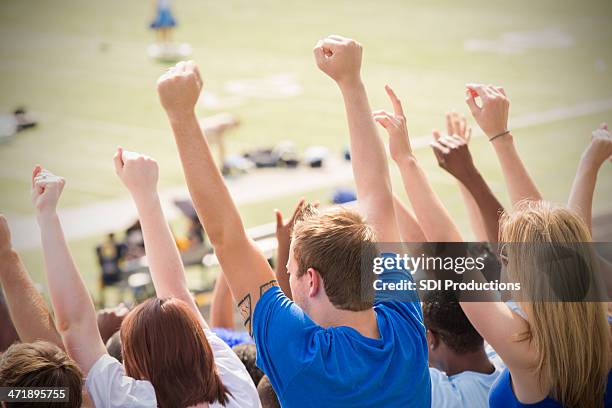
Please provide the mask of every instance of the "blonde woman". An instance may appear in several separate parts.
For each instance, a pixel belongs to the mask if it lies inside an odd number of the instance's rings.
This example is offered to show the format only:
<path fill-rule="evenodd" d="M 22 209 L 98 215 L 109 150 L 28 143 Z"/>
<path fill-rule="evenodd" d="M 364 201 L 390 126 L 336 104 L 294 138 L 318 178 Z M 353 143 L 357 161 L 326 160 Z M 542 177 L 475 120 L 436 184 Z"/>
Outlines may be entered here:
<path fill-rule="evenodd" d="M 570 210 L 555 207 L 541 200 L 541 196 L 526 170 L 515 149 L 512 135 L 507 126 L 509 103 L 503 88 L 474 84 L 470 84 L 466 100 L 475 119 L 493 145 L 502 167 L 514 209 L 500 220 L 500 244 L 509 243 L 502 258 L 509 279 L 521 283 L 523 298 L 519 308 L 513 312 L 502 303 L 463 302 L 461 306 L 472 323 L 483 337 L 493 346 L 508 366 L 491 390 L 489 401 L 490 407 L 612 407 L 612 380 L 610 376 L 610 331 L 606 317 L 606 304 L 595 302 L 545 301 L 551 298 L 535 299 L 542 294 L 536 278 L 548 272 L 556 272 L 551 282 L 557 289 L 587 287 L 596 277 L 591 266 L 597 262 L 589 256 L 578 274 L 576 267 L 561 269 L 537 270 L 536 265 L 544 265 L 551 260 L 547 251 L 536 251 L 535 248 L 558 248 L 563 245 L 590 242 L 591 237 L 588 227 L 578 214 Z"/>

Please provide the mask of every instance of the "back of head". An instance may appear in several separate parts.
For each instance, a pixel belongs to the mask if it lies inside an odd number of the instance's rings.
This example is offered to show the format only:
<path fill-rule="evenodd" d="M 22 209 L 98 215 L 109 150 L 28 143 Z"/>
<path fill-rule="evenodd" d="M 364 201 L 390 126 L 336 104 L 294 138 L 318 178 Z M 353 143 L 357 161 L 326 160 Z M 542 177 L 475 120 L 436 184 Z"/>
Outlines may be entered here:
<path fill-rule="evenodd" d="M 50 402 L 45 405 L 38 404 L 37 406 L 53 408 L 59 408 L 80 407 L 82 402 L 82 387 L 83 377 L 81 371 L 65 352 L 55 345 L 47 342 L 39 341 L 32 343 L 17 343 L 8 348 L 0 358 L 0 387 L 68 387 L 68 402 Z M 5 403 L 7 407 L 12 407 L 13 403 Z M 14 406 L 23 406 L 18 404 Z"/>
<path fill-rule="evenodd" d="M 245 366 L 254 384 L 257 386 L 259 382 L 264 375 L 264 373 L 257 367 L 256 362 L 257 353 L 255 344 L 244 343 L 234 346 L 232 349 L 234 352 Z"/>
<path fill-rule="evenodd" d="M 155 390 L 159 407 L 186 407 L 205 402 L 212 403 L 216 401 L 223 403 L 228 402 L 228 392 L 217 373 L 212 351 L 197 317 L 186 304 L 179 300 L 171 298 L 167 299 L 151 298 L 139 305 L 126 316 L 120 329 L 121 337 L 123 361 L 126 372 L 131 377 L 151 382 Z"/>
<path fill-rule="evenodd" d="M 357 212 L 343 207 L 335 207 L 320 213 L 310 205 L 296 223 L 293 232 L 293 253 L 299 268 L 298 275 L 302 276 L 310 268 L 317 270 L 323 279 L 325 292 L 331 303 L 338 309 L 354 311 L 361 311 L 372 307 L 374 294 L 372 284 L 373 274 L 368 272 L 363 266 L 371 266 L 376 255 L 374 231 Z"/>
<path fill-rule="evenodd" d="M 431 291 L 424 294 L 422 307 L 424 322 L 427 329 L 434 333 L 446 344 L 449 349 L 458 354 L 463 354 L 475 352 L 482 350 L 484 343 L 483 339 L 470 322 L 461 307 L 454 292 L 444 291 Z"/>
<path fill-rule="evenodd" d="M 257 387 L 258 394 L 263 408 L 282 408 L 279 402 L 276 394 L 270 382 L 268 377 L 264 375 L 259 383 Z"/>
<path fill-rule="evenodd" d="M 597 279 L 595 272 L 595 260 L 588 244 L 592 240 L 588 228 L 578 216 L 569 210 L 557 207 L 545 202 L 524 202 L 512 213 L 504 214 L 500 222 L 500 241 L 507 243 L 507 273 L 510 278 L 521 283 L 521 289 L 526 297 L 529 317 L 529 331 L 523 336 L 523 340 L 533 341 L 537 351 L 536 371 L 543 387 L 550 387 L 550 395 L 565 406 L 598 407 L 602 405 L 610 362 L 610 333 L 606 315 L 606 304 L 601 302 L 581 301 L 567 297 L 574 294 L 577 287 L 579 293 L 585 294 Z M 543 288 L 538 271 L 547 281 L 547 288 Z M 553 295 L 561 296 L 562 301 L 550 301 Z M 542 295 L 545 290 L 550 290 L 550 294 Z M 517 243 L 530 243 L 525 246 Z"/>

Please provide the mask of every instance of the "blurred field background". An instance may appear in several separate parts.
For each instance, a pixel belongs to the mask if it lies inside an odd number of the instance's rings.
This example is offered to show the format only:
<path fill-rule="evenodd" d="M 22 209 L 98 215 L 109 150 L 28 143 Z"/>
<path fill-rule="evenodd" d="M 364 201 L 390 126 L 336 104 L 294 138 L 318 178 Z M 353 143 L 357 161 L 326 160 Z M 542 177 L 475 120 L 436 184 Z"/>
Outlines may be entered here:
<path fill-rule="evenodd" d="M 228 102 L 215 108 L 197 107 L 201 117 L 227 110 L 239 117 L 243 125 L 228 137 L 229 153 L 240 153 L 246 149 L 273 145 L 282 140 L 292 140 L 300 150 L 312 145 L 325 145 L 338 157 L 348 141 L 343 105 L 334 83 L 316 69 L 311 50 L 317 40 L 329 34 L 339 34 L 360 40 L 364 47 L 363 75 L 374 109 L 391 108 L 382 87 L 389 82 L 403 99 L 411 134 L 415 137 L 430 135 L 433 127 L 444 129 L 444 112 L 451 109 L 466 113 L 463 85 L 469 81 L 504 85 L 511 99 L 511 120 L 530 114 L 612 98 L 612 6 L 609 1 L 426 1 L 228 1 L 176 0 L 173 9 L 179 24 L 174 39 L 190 44 L 205 80 L 205 97 Z M 117 145 L 147 153 L 159 160 L 161 171 L 160 189 L 183 185 L 183 178 L 174 143 L 155 91 L 156 78 L 169 66 L 148 58 L 147 47 L 155 38 L 147 27 L 155 12 L 152 1 L 0 1 L 0 110 L 7 112 L 22 104 L 33 111 L 40 123 L 36 129 L 22 133 L 12 142 L 0 145 L 0 210 L 10 218 L 33 215 L 29 197 L 29 178 L 32 167 L 38 163 L 67 178 L 68 184 L 61 201 L 61 207 L 77 207 L 128 195 L 114 174 L 111 158 Z M 593 131 L 602 121 L 612 121 L 612 108 L 568 118 L 558 118 L 514 132 L 521 154 L 547 200 L 565 203 L 579 158 Z M 455 181 L 438 168 L 431 150 L 423 148 L 416 153 L 434 185 L 467 237 L 472 236 Z M 239 208 L 248 227 L 272 221 L 274 207 L 289 213 L 300 194 L 292 194 L 270 200 L 263 197 Z M 508 203 L 502 176 L 492 149 L 484 138 L 474 138 L 471 148 L 478 166 L 504 202 Z M 94 295 L 99 272 L 93 247 L 103 239 L 103 234 L 70 241 L 75 258 Z M 262 95 L 237 98 L 234 81 L 253 81 L 260 83 L 286 77 L 298 90 L 292 95 Z M 612 198 L 612 165 L 607 164 L 600 174 L 594 205 L 594 215 L 610 211 Z M 32 276 L 44 286 L 41 249 L 29 249 L 21 253 Z M 308 198 L 328 202 L 332 189 L 328 187 L 303 193 Z M 405 198 L 398 173 L 392 166 L 395 190 Z M 508 33 L 519 33 L 519 41 L 508 42 Z M 180 231 L 182 221 L 174 219 L 173 226 Z"/>

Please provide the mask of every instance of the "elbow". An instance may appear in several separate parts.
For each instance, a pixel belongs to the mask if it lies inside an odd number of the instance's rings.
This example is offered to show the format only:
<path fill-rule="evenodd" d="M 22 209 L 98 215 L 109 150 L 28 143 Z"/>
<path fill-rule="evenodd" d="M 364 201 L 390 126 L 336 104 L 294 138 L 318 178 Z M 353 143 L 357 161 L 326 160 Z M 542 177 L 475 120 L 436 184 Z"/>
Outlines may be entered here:
<path fill-rule="evenodd" d="M 206 231 L 211 244 L 217 252 L 222 251 L 227 248 L 231 248 L 235 247 L 246 239 L 246 233 L 241 221 L 236 222 L 228 222 L 220 226 L 220 228 L 208 229 Z"/>

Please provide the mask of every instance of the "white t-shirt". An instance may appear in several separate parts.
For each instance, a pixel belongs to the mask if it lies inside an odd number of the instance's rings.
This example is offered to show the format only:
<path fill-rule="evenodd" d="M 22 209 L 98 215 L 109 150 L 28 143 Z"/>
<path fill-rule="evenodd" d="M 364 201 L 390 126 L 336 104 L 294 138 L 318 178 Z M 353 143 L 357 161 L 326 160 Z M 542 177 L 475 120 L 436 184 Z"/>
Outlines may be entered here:
<path fill-rule="evenodd" d="M 85 384 L 91 400 L 97 408 L 113 408 L 117 407 L 134 408 L 157 407 L 155 391 L 151 383 L 147 381 L 139 380 L 126 376 L 123 365 L 108 354 L 104 354 L 96 362 L 89 371 Z M 261 408 L 257 391 L 245 367 L 233 351 L 222 340 L 209 330 L 205 329 L 205 334 L 213 353 L 218 373 L 223 383 L 231 393 L 228 403 L 224 406 L 217 402 L 210 404 L 210 408 Z"/>
<path fill-rule="evenodd" d="M 448 376 L 443 371 L 430 367 L 430 371 L 432 388 L 432 401 L 431 406 L 437 408 L 462 408 L 466 407 L 475 408 L 488 408 L 488 399 L 489 391 L 491 387 L 504 368 L 504 364 L 490 346 L 486 346 L 486 350 L 489 358 L 495 367 L 495 371 L 490 374 L 486 374 L 469 371 L 465 371 L 452 376 Z"/>

